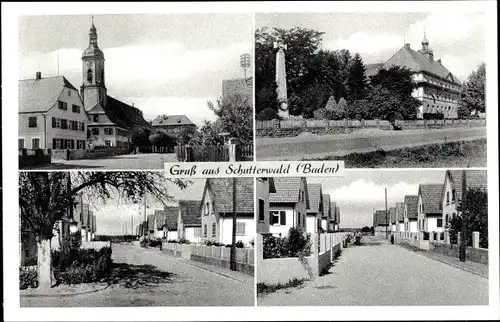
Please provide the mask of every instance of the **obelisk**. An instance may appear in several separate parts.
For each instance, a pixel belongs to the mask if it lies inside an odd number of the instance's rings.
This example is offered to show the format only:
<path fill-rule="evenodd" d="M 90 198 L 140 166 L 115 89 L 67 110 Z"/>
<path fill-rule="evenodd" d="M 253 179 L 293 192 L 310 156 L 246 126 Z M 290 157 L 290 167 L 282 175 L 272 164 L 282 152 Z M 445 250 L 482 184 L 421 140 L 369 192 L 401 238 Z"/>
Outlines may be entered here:
<path fill-rule="evenodd" d="M 278 115 L 282 118 L 288 118 L 289 116 L 288 106 L 287 99 L 286 71 L 285 62 L 285 51 L 288 46 L 280 41 L 274 43 L 274 48 L 278 48 L 276 56 L 276 80 L 277 88 L 278 110 Z"/>

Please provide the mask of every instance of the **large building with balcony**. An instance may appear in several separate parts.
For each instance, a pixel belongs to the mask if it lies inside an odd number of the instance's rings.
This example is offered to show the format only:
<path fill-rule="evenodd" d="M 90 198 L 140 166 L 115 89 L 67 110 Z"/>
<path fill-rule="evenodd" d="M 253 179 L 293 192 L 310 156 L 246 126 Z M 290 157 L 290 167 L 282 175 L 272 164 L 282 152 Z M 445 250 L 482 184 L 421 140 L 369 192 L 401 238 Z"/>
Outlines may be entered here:
<path fill-rule="evenodd" d="M 424 36 L 421 49 L 417 50 L 412 49 L 409 43 L 406 44 L 384 63 L 367 65 L 366 74 L 369 76 L 376 74 L 380 68 L 389 68 L 392 66 L 406 67 L 412 72 L 414 80 L 418 86 L 411 95 L 421 101 L 421 105 L 417 114 L 417 118 L 423 119 L 432 114 L 442 114 L 445 119 L 454 119 L 458 118 L 458 104 L 461 87 L 459 80 L 446 68 L 440 59 L 435 59 L 433 50 L 430 49 L 428 39 Z"/>

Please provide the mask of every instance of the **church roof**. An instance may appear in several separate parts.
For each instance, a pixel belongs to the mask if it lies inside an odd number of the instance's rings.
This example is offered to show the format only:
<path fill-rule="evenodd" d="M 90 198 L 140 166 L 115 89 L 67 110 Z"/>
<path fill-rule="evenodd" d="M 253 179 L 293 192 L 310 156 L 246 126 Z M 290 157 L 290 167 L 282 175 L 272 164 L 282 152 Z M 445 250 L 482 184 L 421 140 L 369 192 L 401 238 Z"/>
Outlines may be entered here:
<path fill-rule="evenodd" d="M 196 125 L 185 115 L 158 115 L 152 122 L 152 126 L 172 126 L 191 125 Z"/>
<path fill-rule="evenodd" d="M 64 88 L 76 90 L 76 88 L 63 76 L 56 76 L 52 77 L 49 77 L 37 79 L 32 79 L 20 80 L 18 83 L 18 105 L 20 113 L 39 112 L 46 112 L 56 104 L 59 97 Z"/>
<path fill-rule="evenodd" d="M 389 67 L 394 65 L 403 67 L 407 67 L 409 69 L 414 72 L 418 72 L 422 71 L 430 73 L 439 77 L 455 83 L 459 83 L 459 80 L 441 63 L 437 61 L 429 59 L 423 54 L 410 48 L 409 44 L 404 46 L 390 58 L 384 65 L 384 67 Z"/>
<path fill-rule="evenodd" d="M 92 44 L 90 44 L 88 48 L 84 50 L 82 54 L 82 58 L 89 57 L 102 57 L 104 60 L 104 54 L 102 50 L 96 45 Z"/>
<path fill-rule="evenodd" d="M 136 126 L 149 127 L 148 122 L 144 119 L 140 110 L 127 104 L 120 101 L 110 96 L 107 96 L 107 103 L 105 107 L 98 104 L 91 109 L 87 114 L 92 114 L 96 112 L 100 112 L 104 111 L 106 115 L 112 122 L 121 127 L 126 129 L 130 129 Z"/>

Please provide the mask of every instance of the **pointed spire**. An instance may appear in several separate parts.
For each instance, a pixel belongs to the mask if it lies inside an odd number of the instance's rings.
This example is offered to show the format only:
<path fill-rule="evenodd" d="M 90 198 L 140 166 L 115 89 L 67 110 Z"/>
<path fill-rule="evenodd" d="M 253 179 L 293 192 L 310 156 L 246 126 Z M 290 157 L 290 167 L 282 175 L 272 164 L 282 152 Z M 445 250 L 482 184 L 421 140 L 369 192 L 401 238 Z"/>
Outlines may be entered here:
<path fill-rule="evenodd" d="M 94 17 L 92 14 L 91 19 L 91 26 L 89 32 L 89 44 L 97 46 L 97 30 L 94 24 Z"/>

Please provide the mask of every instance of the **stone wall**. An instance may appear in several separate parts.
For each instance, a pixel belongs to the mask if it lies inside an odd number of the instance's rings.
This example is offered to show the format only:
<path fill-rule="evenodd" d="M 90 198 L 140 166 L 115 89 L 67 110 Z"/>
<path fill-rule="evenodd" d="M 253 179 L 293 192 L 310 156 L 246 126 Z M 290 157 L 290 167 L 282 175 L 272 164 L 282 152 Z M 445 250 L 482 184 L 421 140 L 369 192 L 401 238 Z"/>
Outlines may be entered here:
<path fill-rule="evenodd" d="M 19 149 L 18 154 L 19 168 L 31 166 L 35 166 L 49 164 L 51 163 L 51 155 L 52 151 L 49 149 Z"/>

